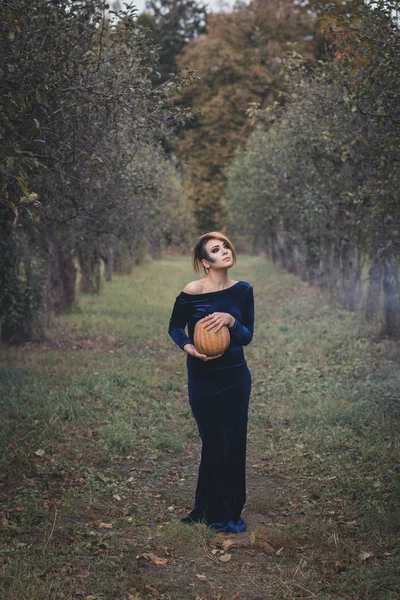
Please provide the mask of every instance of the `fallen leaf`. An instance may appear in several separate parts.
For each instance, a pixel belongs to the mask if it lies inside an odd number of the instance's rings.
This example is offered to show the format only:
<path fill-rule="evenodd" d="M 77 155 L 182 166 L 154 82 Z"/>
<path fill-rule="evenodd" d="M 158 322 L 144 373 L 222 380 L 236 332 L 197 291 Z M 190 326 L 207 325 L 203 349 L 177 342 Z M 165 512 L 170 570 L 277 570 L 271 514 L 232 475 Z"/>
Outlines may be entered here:
<path fill-rule="evenodd" d="M 371 552 L 362 551 L 359 555 L 359 557 L 361 561 L 365 561 L 374 556 L 375 555 Z"/>
<path fill-rule="evenodd" d="M 101 528 L 112 529 L 113 527 L 114 526 L 110 523 L 105 523 L 101 522 L 97 525 Z"/>
<path fill-rule="evenodd" d="M 389 552 L 385 552 L 384 551 L 383 556 L 388 557 L 392 555 L 393 554 Z"/>
<path fill-rule="evenodd" d="M 146 585 L 146 591 L 151 595 L 155 596 L 159 596 L 160 594 L 159 590 L 156 588 L 149 586 L 151 585 Z"/>
<path fill-rule="evenodd" d="M 232 556 L 231 554 L 227 553 L 220 556 L 219 559 L 222 562 L 227 562 L 231 560 Z"/>
<path fill-rule="evenodd" d="M 223 541 L 222 546 L 223 549 L 226 550 L 231 547 L 234 543 L 235 542 L 231 539 L 227 539 Z"/>
<path fill-rule="evenodd" d="M 242 570 L 245 568 L 250 568 L 252 565 L 252 563 L 250 562 L 241 563 L 239 562 L 233 562 L 232 565 L 234 568 Z"/>
<path fill-rule="evenodd" d="M 45 454 L 45 450 L 41 449 L 37 449 L 39 450 L 35 451 L 35 455 L 36 455 L 40 457 L 44 456 Z"/>
<path fill-rule="evenodd" d="M 0 521 L 1 525 L 2 526 L 4 527 L 8 527 L 9 523 L 6 517 L 2 517 Z"/>
<path fill-rule="evenodd" d="M 350 521 L 345 523 L 344 523 L 343 527 L 348 530 L 351 530 L 357 527 L 357 521 Z"/>
<path fill-rule="evenodd" d="M 89 576 L 90 574 L 89 570 L 83 569 L 79 571 L 79 577 L 81 577 L 85 578 Z"/>
<path fill-rule="evenodd" d="M 23 512 L 24 509 L 22 507 L 18 506 L 13 509 L 17 512 Z"/>
<path fill-rule="evenodd" d="M 196 574 L 196 577 L 201 581 L 205 581 L 207 580 L 207 576 L 203 574 Z"/>
<path fill-rule="evenodd" d="M 282 547 L 278 550 L 277 550 L 275 554 L 278 556 L 281 556 L 283 553 L 284 548 Z"/>
<path fill-rule="evenodd" d="M 240 590 L 239 592 L 235 593 L 229 600 L 236 600 L 241 594 Z"/>
<path fill-rule="evenodd" d="M 347 565 L 340 561 L 335 561 L 335 564 L 336 572 L 340 574 L 347 572 Z"/>
<path fill-rule="evenodd" d="M 121 496 L 117 494 L 114 494 L 113 496 L 113 500 L 114 499 L 118 501 L 121 501 Z"/>
<path fill-rule="evenodd" d="M 169 559 L 165 558 L 162 558 L 157 556 L 152 553 L 145 553 L 143 554 L 138 556 L 137 558 L 143 558 L 150 561 L 154 564 L 158 566 L 167 564 Z"/>
<path fill-rule="evenodd" d="M 259 540 L 257 543 L 258 548 L 259 547 L 266 552 L 266 553 L 271 555 L 276 553 L 275 549 L 267 542 L 263 540 Z"/>
<path fill-rule="evenodd" d="M 155 564 L 159 566 L 160 565 L 166 565 L 169 561 L 167 558 L 163 558 L 152 555 L 151 557 L 151 561 Z"/>

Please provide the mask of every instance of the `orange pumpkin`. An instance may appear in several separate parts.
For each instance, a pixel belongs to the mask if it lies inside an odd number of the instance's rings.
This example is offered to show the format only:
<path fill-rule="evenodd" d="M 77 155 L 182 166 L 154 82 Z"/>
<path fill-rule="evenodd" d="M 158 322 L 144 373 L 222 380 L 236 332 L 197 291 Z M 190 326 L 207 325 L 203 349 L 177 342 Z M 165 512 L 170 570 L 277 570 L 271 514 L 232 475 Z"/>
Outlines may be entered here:
<path fill-rule="evenodd" d="M 217 333 L 215 330 L 207 331 L 199 320 L 196 324 L 194 332 L 194 345 L 199 352 L 210 357 L 216 356 L 225 352 L 229 345 L 230 341 L 230 335 L 228 327 L 224 325 Z"/>

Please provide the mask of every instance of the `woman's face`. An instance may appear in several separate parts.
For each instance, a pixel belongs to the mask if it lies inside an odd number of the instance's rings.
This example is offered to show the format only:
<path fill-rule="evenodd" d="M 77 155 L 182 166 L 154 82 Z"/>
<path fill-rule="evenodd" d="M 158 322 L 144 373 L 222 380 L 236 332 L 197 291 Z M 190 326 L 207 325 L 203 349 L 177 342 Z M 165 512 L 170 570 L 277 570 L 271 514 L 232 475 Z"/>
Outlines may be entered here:
<path fill-rule="evenodd" d="M 210 268 L 214 268 L 218 269 L 223 268 L 230 268 L 233 264 L 233 258 L 232 251 L 227 243 L 221 240 L 217 239 L 209 239 L 204 246 L 205 259 L 210 266 Z"/>

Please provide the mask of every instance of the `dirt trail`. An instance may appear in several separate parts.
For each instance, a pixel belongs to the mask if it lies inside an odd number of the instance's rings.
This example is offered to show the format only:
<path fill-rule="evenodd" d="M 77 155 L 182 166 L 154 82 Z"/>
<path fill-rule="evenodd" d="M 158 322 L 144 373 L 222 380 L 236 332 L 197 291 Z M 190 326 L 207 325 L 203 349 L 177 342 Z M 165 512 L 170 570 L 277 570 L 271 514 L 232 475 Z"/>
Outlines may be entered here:
<path fill-rule="evenodd" d="M 0 597 L 10 600 L 253 600 L 394 600 L 399 598 L 398 583 L 400 523 L 398 465 L 400 457 L 398 431 L 400 386 L 398 345 L 378 337 L 374 329 L 355 316 L 325 302 L 320 295 L 292 276 L 282 274 L 261 258 L 242 257 L 234 277 L 252 282 L 256 300 L 256 336 L 246 352 L 253 379 L 249 424 L 247 481 L 248 495 L 244 515 L 249 531 L 238 535 L 214 534 L 202 526 L 184 527 L 179 520 L 192 506 L 200 449 L 198 435 L 188 406 L 184 358 L 165 333 L 173 298 L 191 276 L 186 260 L 172 259 L 138 268 L 131 277 L 116 278 L 99 297 L 81 297 L 81 311 L 62 318 L 44 344 L 1 350 L 2 463 L 0 469 L 0 511 L 2 574 Z"/>

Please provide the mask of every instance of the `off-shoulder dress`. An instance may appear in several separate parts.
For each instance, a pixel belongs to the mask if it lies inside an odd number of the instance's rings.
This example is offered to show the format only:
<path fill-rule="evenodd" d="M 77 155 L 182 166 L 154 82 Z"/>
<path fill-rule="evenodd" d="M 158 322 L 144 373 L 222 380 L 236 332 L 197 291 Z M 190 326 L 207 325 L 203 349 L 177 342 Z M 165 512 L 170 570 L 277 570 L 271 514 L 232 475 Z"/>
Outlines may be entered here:
<path fill-rule="evenodd" d="M 231 342 L 225 353 L 217 359 L 204 361 L 187 354 L 189 402 L 197 424 L 202 443 L 202 451 L 197 483 L 194 507 L 185 522 L 203 522 L 217 531 L 240 532 L 245 530 L 246 526 L 241 516 L 246 496 L 245 469 L 248 408 L 251 388 L 251 377 L 244 355 L 243 346 L 249 344 L 253 336 L 254 318 L 254 299 L 251 285 L 243 281 L 238 282 L 223 290 L 194 295 L 181 292 L 176 299 L 169 325 L 169 334 L 180 348 L 193 343 L 194 328 L 198 320 L 214 312 L 229 312 L 235 319 L 235 324 L 230 328 Z M 187 325 L 188 334 L 184 331 Z"/>

